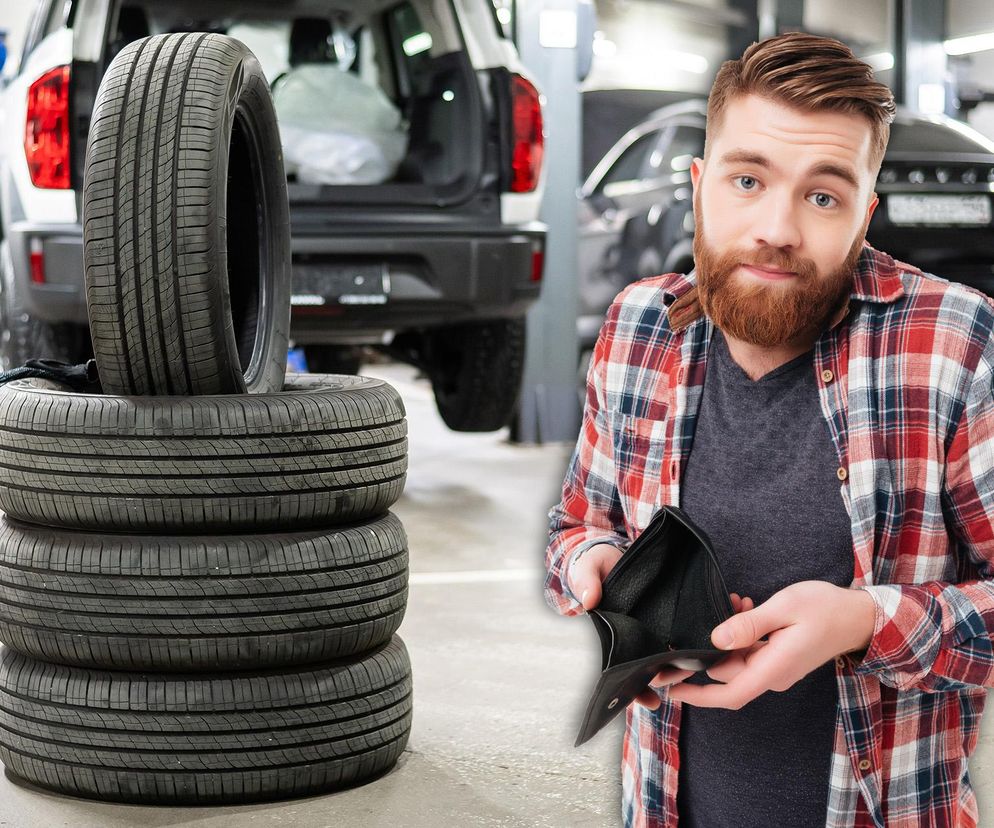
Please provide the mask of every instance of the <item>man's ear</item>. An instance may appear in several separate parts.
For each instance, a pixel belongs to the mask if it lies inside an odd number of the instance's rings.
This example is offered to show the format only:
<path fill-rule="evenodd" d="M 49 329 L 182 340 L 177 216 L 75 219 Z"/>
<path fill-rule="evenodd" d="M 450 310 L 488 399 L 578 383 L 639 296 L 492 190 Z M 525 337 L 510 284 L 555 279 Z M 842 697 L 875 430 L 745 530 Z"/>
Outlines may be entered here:
<path fill-rule="evenodd" d="M 693 188 L 697 189 L 699 180 L 703 169 L 703 158 L 694 157 L 690 169 Z"/>
<path fill-rule="evenodd" d="M 873 198 L 868 207 L 867 214 L 865 220 L 867 227 L 873 214 L 878 205 L 879 201 L 878 195 L 874 192 L 873 194 Z"/>

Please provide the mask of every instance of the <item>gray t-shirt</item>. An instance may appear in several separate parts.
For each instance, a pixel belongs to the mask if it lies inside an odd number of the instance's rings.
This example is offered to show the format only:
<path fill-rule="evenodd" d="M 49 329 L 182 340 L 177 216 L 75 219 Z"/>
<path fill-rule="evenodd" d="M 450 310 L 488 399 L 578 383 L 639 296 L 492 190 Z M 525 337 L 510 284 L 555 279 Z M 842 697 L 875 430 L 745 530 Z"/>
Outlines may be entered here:
<path fill-rule="evenodd" d="M 682 484 L 681 508 L 710 535 L 728 590 L 752 598 L 757 606 L 782 588 L 801 580 L 822 580 L 848 588 L 854 577 L 852 535 L 837 476 L 838 459 L 820 409 L 813 363 L 813 349 L 753 381 L 733 359 L 721 331 L 716 326 L 709 355 L 699 417 Z M 741 828 L 745 826 L 789 825 L 793 828 L 825 826 L 830 764 L 838 699 L 834 663 L 831 659 L 784 692 L 768 691 L 738 710 L 683 705 L 679 744 L 678 809 L 681 828 Z M 686 680 L 693 684 L 717 683 L 701 672 Z"/>

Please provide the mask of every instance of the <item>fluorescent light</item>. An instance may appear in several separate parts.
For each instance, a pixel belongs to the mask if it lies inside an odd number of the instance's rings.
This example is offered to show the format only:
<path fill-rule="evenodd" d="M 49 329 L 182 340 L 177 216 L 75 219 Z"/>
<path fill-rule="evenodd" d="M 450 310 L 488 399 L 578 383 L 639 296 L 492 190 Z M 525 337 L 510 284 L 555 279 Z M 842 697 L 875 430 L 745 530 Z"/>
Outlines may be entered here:
<path fill-rule="evenodd" d="M 406 55 L 410 57 L 428 50 L 432 47 L 432 39 L 430 34 L 426 32 L 422 32 L 412 36 L 403 41 L 402 47 Z"/>
<path fill-rule="evenodd" d="M 291 296 L 291 304 L 297 306 L 314 306 L 323 305 L 327 302 L 323 296 L 311 294 L 296 294 Z"/>
<path fill-rule="evenodd" d="M 861 59 L 872 67 L 873 71 L 885 71 L 894 68 L 894 55 L 889 52 L 881 52 L 865 56 Z"/>
<path fill-rule="evenodd" d="M 943 45 L 945 52 L 949 55 L 960 55 L 967 54 L 989 50 L 994 50 L 994 32 L 988 32 L 979 34 L 949 39 L 944 41 Z"/>
<path fill-rule="evenodd" d="M 504 7 L 497 9 L 496 13 L 498 19 L 501 24 L 506 25 L 510 24 L 512 19 L 511 9 Z"/>
<path fill-rule="evenodd" d="M 676 67 L 684 71 L 696 74 L 703 74 L 707 72 L 709 63 L 706 58 L 701 55 L 674 50 L 664 50 L 663 59 Z"/>

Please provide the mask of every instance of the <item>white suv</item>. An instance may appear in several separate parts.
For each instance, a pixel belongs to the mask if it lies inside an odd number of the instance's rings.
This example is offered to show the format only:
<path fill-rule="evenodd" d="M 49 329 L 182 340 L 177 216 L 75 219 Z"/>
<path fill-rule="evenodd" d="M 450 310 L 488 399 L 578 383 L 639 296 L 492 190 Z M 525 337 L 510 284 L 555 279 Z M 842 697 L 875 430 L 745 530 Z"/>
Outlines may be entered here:
<path fill-rule="evenodd" d="M 487 0 L 298 0 L 290 5 L 262 0 L 38 0 L 16 76 L 0 94 L 0 359 L 6 368 L 36 356 L 81 361 L 89 353 L 80 220 L 83 162 L 95 92 L 111 59 L 129 42 L 161 32 L 210 31 L 236 36 L 254 50 L 273 84 L 299 65 L 342 63 L 341 40 L 349 44 L 349 71 L 399 111 L 407 149 L 389 178 L 372 183 L 326 183 L 306 179 L 287 164 L 293 253 L 294 307 L 290 338 L 304 349 L 311 371 L 357 371 L 359 347 L 371 345 L 422 368 L 431 379 L 442 418 L 456 430 L 496 430 L 508 421 L 521 385 L 525 313 L 540 293 L 546 228 L 537 221 L 544 181 L 542 99 Z"/>

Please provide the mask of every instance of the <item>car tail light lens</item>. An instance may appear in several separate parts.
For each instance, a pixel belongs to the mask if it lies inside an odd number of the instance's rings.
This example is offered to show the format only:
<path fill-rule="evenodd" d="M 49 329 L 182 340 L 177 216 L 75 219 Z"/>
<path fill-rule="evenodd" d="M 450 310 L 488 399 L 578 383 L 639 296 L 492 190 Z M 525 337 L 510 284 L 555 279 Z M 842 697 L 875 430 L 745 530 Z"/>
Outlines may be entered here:
<path fill-rule="evenodd" d="M 31 239 L 29 251 L 31 282 L 38 284 L 44 284 L 46 281 L 45 272 L 44 251 L 41 239 L 35 237 Z"/>
<path fill-rule="evenodd" d="M 532 263 L 531 282 L 538 282 L 542 280 L 544 265 L 544 251 L 540 248 L 534 248 L 532 254 Z"/>
<path fill-rule="evenodd" d="M 543 158 L 544 146 L 543 124 L 540 97 L 536 88 L 526 79 L 518 75 L 512 75 L 512 136 L 513 144 L 510 188 L 511 192 L 532 192 L 537 187 Z"/>
<path fill-rule="evenodd" d="M 47 72 L 30 86 L 28 94 L 24 147 L 31 179 L 35 187 L 48 189 L 68 189 L 70 185 L 69 164 L 69 88 L 70 66 L 60 66 Z"/>

